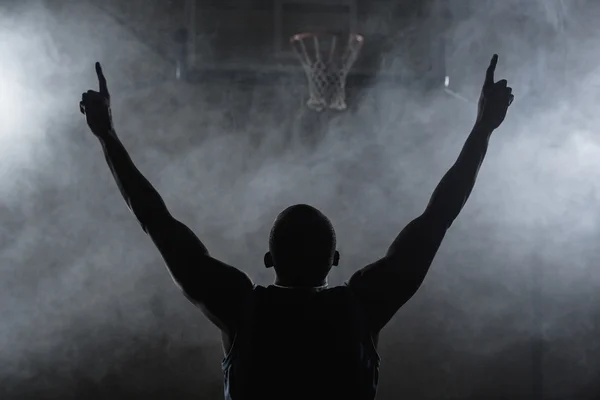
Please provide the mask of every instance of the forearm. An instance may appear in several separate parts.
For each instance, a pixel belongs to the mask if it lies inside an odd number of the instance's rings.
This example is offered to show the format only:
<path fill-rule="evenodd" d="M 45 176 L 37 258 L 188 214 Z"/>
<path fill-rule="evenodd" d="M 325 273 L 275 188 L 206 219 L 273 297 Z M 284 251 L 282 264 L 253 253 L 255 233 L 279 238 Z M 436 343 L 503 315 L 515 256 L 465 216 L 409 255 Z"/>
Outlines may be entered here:
<path fill-rule="evenodd" d="M 476 125 L 470 134 L 457 160 L 444 176 L 434 191 L 427 208 L 426 213 L 433 216 L 447 227 L 451 225 L 462 209 L 466 202 L 474 186 L 479 170 L 487 151 L 489 139 L 491 135 L 492 130 L 482 126 Z"/>
<path fill-rule="evenodd" d="M 164 212 L 166 211 L 166 207 L 160 195 L 136 167 L 125 148 L 113 130 L 108 134 L 100 137 L 100 141 L 104 152 L 105 158 L 121 193 L 129 207 L 139 221 L 143 224 L 147 223 L 153 214 Z"/>

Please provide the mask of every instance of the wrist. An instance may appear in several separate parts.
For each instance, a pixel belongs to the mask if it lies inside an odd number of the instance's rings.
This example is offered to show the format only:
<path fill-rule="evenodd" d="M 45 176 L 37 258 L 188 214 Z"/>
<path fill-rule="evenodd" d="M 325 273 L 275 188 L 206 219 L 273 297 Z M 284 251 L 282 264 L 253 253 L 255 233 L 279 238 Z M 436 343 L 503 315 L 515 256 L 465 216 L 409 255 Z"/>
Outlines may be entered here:
<path fill-rule="evenodd" d="M 103 141 L 109 139 L 117 138 L 115 130 L 112 128 L 105 128 L 107 129 L 102 129 L 93 131 L 94 135 L 100 140 Z"/>

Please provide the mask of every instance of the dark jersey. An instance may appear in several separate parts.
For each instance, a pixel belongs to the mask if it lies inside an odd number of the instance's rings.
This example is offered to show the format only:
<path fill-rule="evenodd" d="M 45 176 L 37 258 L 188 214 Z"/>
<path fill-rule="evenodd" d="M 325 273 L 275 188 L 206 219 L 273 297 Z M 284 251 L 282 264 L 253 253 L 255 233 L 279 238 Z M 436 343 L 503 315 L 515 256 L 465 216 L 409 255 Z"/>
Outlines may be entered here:
<path fill-rule="evenodd" d="M 350 288 L 345 285 L 339 287 L 319 289 L 307 289 L 255 286 L 246 303 L 242 321 L 233 339 L 233 346 L 222 363 L 225 386 L 226 400 L 319 399 L 374 400 L 378 379 L 379 357 L 375 348 L 375 339 L 368 327 L 365 311 Z"/>

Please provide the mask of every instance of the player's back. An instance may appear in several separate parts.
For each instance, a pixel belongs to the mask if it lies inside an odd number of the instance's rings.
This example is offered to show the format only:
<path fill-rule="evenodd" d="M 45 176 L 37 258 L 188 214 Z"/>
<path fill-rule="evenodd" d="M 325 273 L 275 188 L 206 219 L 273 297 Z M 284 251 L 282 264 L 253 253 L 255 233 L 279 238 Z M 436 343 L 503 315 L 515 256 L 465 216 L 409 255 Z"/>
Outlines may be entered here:
<path fill-rule="evenodd" d="M 266 287 L 256 286 L 244 312 L 244 321 L 234 339 L 232 349 L 223 362 L 226 396 L 227 400 L 274 399 L 327 399 L 372 400 L 375 396 L 378 374 L 379 360 L 372 337 L 367 328 L 366 317 L 349 287 L 345 286 L 323 289 L 292 289 L 273 286 Z"/>

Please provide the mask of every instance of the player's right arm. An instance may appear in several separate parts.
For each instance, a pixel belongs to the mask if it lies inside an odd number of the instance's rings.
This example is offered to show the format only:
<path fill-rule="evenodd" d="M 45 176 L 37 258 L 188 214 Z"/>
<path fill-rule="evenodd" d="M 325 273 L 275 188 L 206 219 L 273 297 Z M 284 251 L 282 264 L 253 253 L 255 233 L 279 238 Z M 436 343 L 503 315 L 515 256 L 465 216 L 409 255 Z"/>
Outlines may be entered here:
<path fill-rule="evenodd" d="M 151 237 L 161 254 L 173 279 L 191 301 L 200 307 L 212 322 L 227 333 L 234 334 L 239 317 L 241 306 L 254 286 L 248 276 L 242 272 L 211 257 L 203 244 L 190 229 L 171 215 L 160 195 L 136 167 L 114 130 L 110 113 L 109 96 L 105 80 L 98 63 L 96 68 L 100 84 L 100 92 L 89 91 L 82 96 L 81 111 L 85 113 L 88 124 L 93 133 L 100 141 L 109 167 L 124 199 L 146 233 Z"/>
<path fill-rule="evenodd" d="M 351 277 L 348 284 L 360 299 L 369 315 L 372 332 L 378 333 L 389 321 L 398 310 L 403 305 L 415 294 L 422 284 L 444 238 L 446 233 L 463 208 L 474 187 L 478 173 L 486 154 L 491 135 L 502 123 L 513 100 L 512 88 L 508 87 L 506 79 L 495 82 L 494 74 L 498 58 L 495 54 L 488 68 L 479 104 L 478 118 L 457 160 L 444 176 L 436 188 L 424 212 L 407 225 L 396 238 L 384 257 L 360 270 Z"/>

